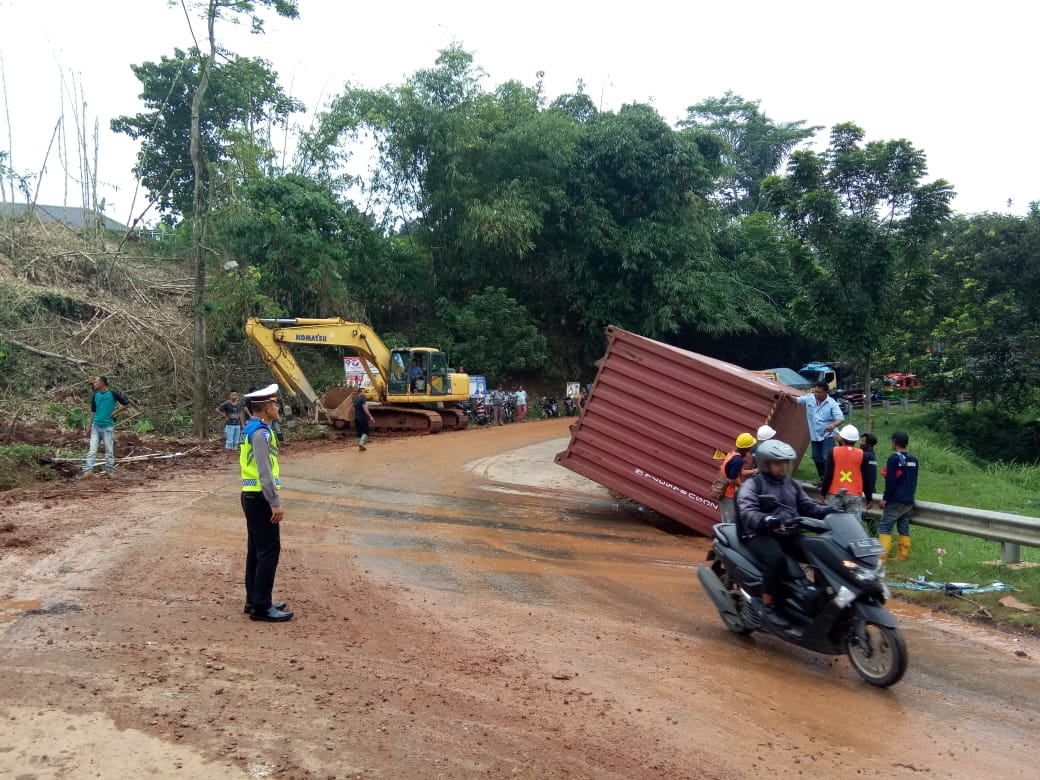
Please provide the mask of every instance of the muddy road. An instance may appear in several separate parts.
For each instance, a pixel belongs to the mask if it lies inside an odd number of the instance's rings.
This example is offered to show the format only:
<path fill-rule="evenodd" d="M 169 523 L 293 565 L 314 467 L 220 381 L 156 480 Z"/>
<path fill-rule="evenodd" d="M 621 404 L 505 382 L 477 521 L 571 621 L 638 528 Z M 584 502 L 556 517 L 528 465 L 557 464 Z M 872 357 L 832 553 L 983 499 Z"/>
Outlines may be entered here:
<path fill-rule="evenodd" d="M 209 468 L 137 479 L 122 474 L 99 490 L 6 504 L 0 522 L 0 778 L 173 777 L 432 777 L 718 778 L 785 777 L 1035 777 L 1040 645 L 897 604 L 911 653 L 908 676 L 891 690 L 864 685 L 844 660 L 818 656 L 765 637 L 741 638 L 726 632 L 695 578 L 707 541 L 656 528 L 590 483 L 551 463 L 567 434 L 566 419 L 420 437 L 373 441 L 365 454 L 342 442 L 291 446 L 283 451 L 286 515 L 276 592 L 297 614 L 289 624 L 252 623 L 241 611 L 245 531 L 238 500 L 237 465 L 214 457 Z"/>

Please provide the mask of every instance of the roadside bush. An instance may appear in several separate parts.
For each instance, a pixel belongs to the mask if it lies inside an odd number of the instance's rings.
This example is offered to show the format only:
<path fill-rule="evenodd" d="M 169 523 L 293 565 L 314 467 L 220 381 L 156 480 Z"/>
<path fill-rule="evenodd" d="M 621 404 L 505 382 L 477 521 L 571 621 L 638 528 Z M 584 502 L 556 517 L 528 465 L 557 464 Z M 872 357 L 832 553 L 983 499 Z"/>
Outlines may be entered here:
<path fill-rule="evenodd" d="M 992 407 L 983 407 L 973 410 L 964 407 L 944 406 L 924 416 L 921 422 L 928 428 L 951 437 L 958 446 L 985 463 L 999 462 L 1032 463 L 1040 462 L 1040 423 L 1035 420 L 1026 421 Z"/>

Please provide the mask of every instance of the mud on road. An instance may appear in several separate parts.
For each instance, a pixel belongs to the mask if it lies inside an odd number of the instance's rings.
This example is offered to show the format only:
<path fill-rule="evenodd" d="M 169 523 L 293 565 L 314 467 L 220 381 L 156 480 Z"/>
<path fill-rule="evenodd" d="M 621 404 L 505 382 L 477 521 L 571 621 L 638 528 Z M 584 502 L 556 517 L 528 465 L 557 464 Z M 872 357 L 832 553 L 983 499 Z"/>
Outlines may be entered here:
<path fill-rule="evenodd" d="M 889 691 L 862 684 L 843 658 L 824 658 L 761 636 L 742 638 L 727 633 L 697 582 L 695 567 L 707 551 L 705 539 L 660 530 L 597 487 L 554 465 L 551 457 L 564 446 L 566 419 L 374 442 L 364 454 L 349 446 L 350 438 L 323 445 L 294 444 L 283 452 L 286 516 L 276 592 L 297 614 L 289 624 L 252 623 L 241 611 L 245 536 L 234 462 L 213 456 L 204 469 L 118 475 L 101 490 L 75 487 L 4 504 L 0 521 L 0 777 L 584 777 L 607 778 L 882 777 L 1033 778 L 1040 680 L 1036 639 L 1009 637 L 897 604 L 911 655 L 907 678 Z"/>

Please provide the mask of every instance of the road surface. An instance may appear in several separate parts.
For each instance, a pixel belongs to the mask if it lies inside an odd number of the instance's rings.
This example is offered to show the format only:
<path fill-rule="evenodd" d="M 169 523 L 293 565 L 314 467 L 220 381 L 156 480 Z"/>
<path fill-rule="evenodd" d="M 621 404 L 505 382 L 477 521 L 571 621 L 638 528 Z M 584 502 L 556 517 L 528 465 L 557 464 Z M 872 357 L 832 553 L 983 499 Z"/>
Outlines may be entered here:
<path fill-rule="evenodd" d="M 322 444 L 294 443 L 282 452 L 286 515 L 276 591 L 297 614 L 290 624 L 253 623 L 241 613 L 245 535 L 237 488 L 237 465 L 217 458 L 207 469 L 149 472 L 3 506 L 0 521 L 0 778 L 174 777 L 591 778 L 915 777 L 1036 778 L 1040 647 L 1035 639 L 1005 635 L 897 603 L 910 651 L 910 669 L 901 684 L 884 691 L 862 683 L 844 659 L 815 655 L 761 635 L 743 639 L 726 631 L 695 577 L 707 541 L 656 526 L 603 489 L 553 464 L 552 456 L 566 444 L 566 418 L 412 438 L 375 439 L 363 454 L 345 438 Z"/>

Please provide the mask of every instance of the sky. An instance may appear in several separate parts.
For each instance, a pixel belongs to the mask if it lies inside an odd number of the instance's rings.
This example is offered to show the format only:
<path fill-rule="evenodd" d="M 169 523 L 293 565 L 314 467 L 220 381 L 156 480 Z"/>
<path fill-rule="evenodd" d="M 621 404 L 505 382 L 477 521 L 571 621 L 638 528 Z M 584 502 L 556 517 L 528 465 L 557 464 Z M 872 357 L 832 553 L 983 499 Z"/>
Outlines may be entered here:
<path fill-rule="evenodd" d="M 868 140 L 906 138 L 927 154 L 930 178 L 944 178 L 957 190 L 954 210 L 1025 213 L 1031 200 L 1040 200 L 1040 155 L 1036 136 L 1040 106 L 1033 95 L 1040 5 L 1029 0 L 990 0 L 984 4 L 956 0 L 736 0 L 729 3 L 641 0 L 635 3 L 527 0 L 524 3 L 390 0 L 378 4 L 350 0 L 298 0 L 300 19 L 283 20 L 267 12 L 266 35 L 253 37 L 245 26 L 217 23 L 218 43 L 241 55 L 269 59 L 285 90 L 307 104 L 303 125 L 348 83 L 371 88 L 400 83 L 418 69 L 432 66 L 438 51 L 456 42 L 474 54 L 475 61 L 487 74 L 487 88 L 512 79 L 532 85 L 544 70 L 545 93 L 551 98 L 572 91 L 579 80 L 601 109 L 615 110 L 627 102 L 650 102 L 668 123 L 685 118 L 686 107 L 729 90 L 761 103 L 762 110 L 777 122 L 802 120 L 829 128 L 839 122 L 856 121 L 865 130 Z M 125 223 L 144 201 L 143 193 L 136 194 L 132 170 L 138 145 L 108 129 L 111 118 L 141 111 L 140 85 L 129 66 L 192 46 L 190 24 L 178 0 L 0 0 L 0 150 L 9 151 L 13 169 L 34 174 L 40 185 L 38 203 L 79 205 L 74 112 L 90 137 L 96 121 L 99 127 L 98 177 L 107 215 Z M 64 99 L 70 176 L 52 145 L 65 95 L 79 89 L 85 102 Z M 191 18 L 201 40 L 206 29 L 197 16 Z M 826 146 L 826 129 L 818 137 L 818 149 Z"/>

